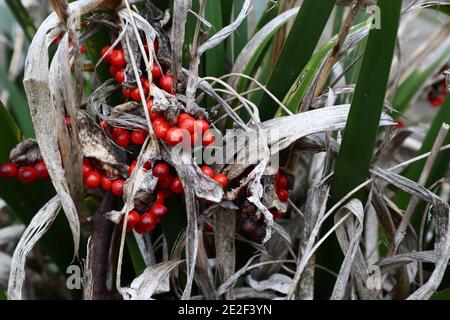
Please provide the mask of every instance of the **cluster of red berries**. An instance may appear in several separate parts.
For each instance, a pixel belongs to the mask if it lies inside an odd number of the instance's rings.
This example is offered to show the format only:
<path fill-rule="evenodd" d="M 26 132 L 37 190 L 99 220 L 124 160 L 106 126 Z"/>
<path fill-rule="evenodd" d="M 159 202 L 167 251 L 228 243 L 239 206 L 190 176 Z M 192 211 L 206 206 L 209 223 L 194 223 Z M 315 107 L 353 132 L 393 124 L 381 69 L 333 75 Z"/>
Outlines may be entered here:
<path fill-rule="evenodd" d="M 145 141 L 148 135 L 148 130 L 139 129 L 129 130 L 117 127 L 110 127 L 108 123 L 104 119 L 100 123 L 101 128 L 107 132 L 109 131 L 111 137 L 116 144 L 121 147 L 127 147 L 131 144 L 138 145 L 142 145 Z"/>
<path fill-rule="evenodd" d="M 101 187 L 104 191 L 111 192 L 116 196 L 120 197 L 123 196 L 123 192 L 124 180 L 122 179 L 116 179 L 112 180 L 105 176 L 100 173 L 88 159 L 83 159 L 83 177 L 84 185 L 89 189 L 95 189 Z"/>
<path fill-rule="evenodd" d="M 156 137 L 162 140 L 169 145 L 173 146 L 176 145 L 184 140 L 189 138 L 192 146 L 196 146 L 198 144 L 205 146 L 211 145 L 215 140 L 215 135 L 209 128 L 209 123 L 203 119 L 196 119 L 185 113 L 181 113 L 177 118 L 176 124 L 172 126 L 165 118 L 162 112 L 152 112 L 153 100 L 148 100 L 147 104 L 152 122 L 152 124 Z"/>
<path fill-rule="evenodd" d="M 257 207 L 247 199 L 243 199 L 245 200 L 238 204 L 239 208 L 238 221 L 241 225 L 243 231 L 251 235 L 254 240 L 261 241 L 265 236 L 265 230 L 263 221 L 262 216 L 260 212 L 258 212 Z M 289 196 L 288 187 L 288 182 L 286 177 L 279 170 L 275 177 L 275 190 L 278 197 L 281 202 L 286 202 Z M 275 219 L 283 218 L 284 213 L 274 208 L 269 209 Z"/>
<path fill-rule="evenodd" d="M 101 56 L 106 63 L 110 64 L 109 71 L 110 75 L 116 79 L 119 84 L 124 84 L 126 75 L 125 70 L 126 63 L 125 55 L 122 48 L 118 47 L 111 50 L 111 46 L 105 46 L 101 52 Z M 158 63 L 154 62 L 151 70 L 153 81 L 159 88 L 170 94 L 173 94 L 173 76 L 169 74 L 164 75 Z M 122 88 L 122 93 L 125 98 L 131 99 L 137 102 L 141 101 L 140 91 L 138 87 L 130 88 L 124 85 Z M 140 78 L 145 97 L 147 98 L 149 91 L 149 81 L 144 75 Z M 158 42 L 156 39 L 154 43 L 155 48 L 155 52 L 157 52 L 158 46 Z M 148 46 L 146 45 L 146 49 L 148 50 Z"/>
<path fill-rule="evenodd" d="M 153 231 L 157 224 L 158 224 L 166 218 L 168 214 L 168 210 L 165 204 L 166 200 L 175 194 L 183 194 L 184 192 L 183 186 L 180 179 L 176 174 L 174 169 L 169 166 L 166 162 L 160 161 L 151 168 L 151 164 L 149 163 L 144 164 L 144 170 L 148 170 L 152 169 L 152 175 L 158 179 L 154 203 L 149 210 L 140 214 L 136 208 L 128 213 L 127 226 L 127 232 L 128 232 L 134 229 L 136 232 L 141 234 Z M 220 173 L 215 173 L 211 167 L 203 166 L 202 171 L 225 188 L 229 182 L 226 176 Z M 130 166 L 128 172 L 130 176 L 136 166 L 136 159 Z M 123 224 L 123 219 L 120 225 L 121 227 Z"/>
<path fill-rule="evenodd" d="M 441 107 L 444 102 L 448 94 L 446 80 L 444 79 L 439 82 L 431 86 L 430 90 L 428 93 L 428 100 L 432 106 L 437 107 Z"/>
<path fill-rule="evenodd" d="M 33 183 L 37 179 L 47 179 L 49 176 L 45 163 L 42 161 L 35 163 L 34 166 L 18 167 L 11 162 L 3 163 L 5 164 L 0 165 L 0 177 L 9 180 L 17 177 L 21 182 L 25 184 L 29 184 Z"/>

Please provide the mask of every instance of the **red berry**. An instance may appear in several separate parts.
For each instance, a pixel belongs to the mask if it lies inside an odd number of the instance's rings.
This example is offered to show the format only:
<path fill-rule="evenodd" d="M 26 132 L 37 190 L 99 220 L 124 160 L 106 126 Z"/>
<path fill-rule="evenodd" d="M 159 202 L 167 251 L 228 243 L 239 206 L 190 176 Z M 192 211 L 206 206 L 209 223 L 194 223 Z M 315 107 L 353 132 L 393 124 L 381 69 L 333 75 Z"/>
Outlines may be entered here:
<path fill-rule="evenodd" d="M 156 137 L 160 139 L 164 139 L 166 137 L 167 133 L 170 128 L 170 126 L 167 121 L 163 118 L 158 118 L 152 122 L 152 124 Z"/>
<path fill-rule="evenodd" d="M 162 77 L 162 73 L 160 68 L 159 68 L 157 63 L 155 63 L 153 64 L 152 73 L 152 77 L 156 79 L 160 78 Z"/>
<path fill-rule="evenodd" d="M 135 229 L 137 233 L 141 234 L 153 231 L 156 225 L 156 222 L 154 218 L 149 213 L 145 213 L 140 216 L 139 222 L 136 224 Z"/>
<path fill-rule="evenodd" d="M 158 118 L 163 117 L 163 112 L 159 111 L 160 112 L 154 112 L 152 111 L 153 105 L 153 99 L 151 98 L 147 100 L 147 109 L 149 113 L 151 121 L 155 121 Z"/>
<path fill-rule="evenodd" d="M 281 175 L 280 174 L 276 180 L 276 184 L 277 188 L 284 189 L 286 189 L 288 184 L 287 178 L 285 176 Z"/>
<path fill-rule="evenodd" d="M 49 177 L 49 175 L 45 164 L 46 163 L 41 161 L 36 164 L 35 163 L 34 170 L 35 168 L 37 178 L 41 179 L 45 179 Z"/>
<path fill-rule="evenodd" d="M 148 162 L 145 162 L 143 167 L 145 167 L 143 168 L 147 170 L 151 169 L 152 165 L 151 166 L 151 162 L 147 161 Z"/>
<path fill-rule="evenodd" d="M 124 180 L 120 179 L 116 180 L 115 179 L 112 183 L 111 190 L 114 195 L 117 196 L 121 197 L 123 194 Z"/>
<path fill-rule="evenodd" d="M 171 94 L 173 93 L 173 76 L 169 74 L 166 75 L 160 78 L 159 83 L 160 87 L 165 91 Z"/>
<path fill-rule="evenodd" d="M 130 142 L 130 133 L 127 131 L 124 132 L 115 136 L 115 140 L 114 138 L 116 144 L 121 147 L 125 147 L 129 146 Z"/>
<path fill-rule="evenodd" d="M 164 178 L 162 178 L 158 179 L 158 186 L 163 189 L 171 188 L 170 187 L 172 183 L 173 179 L 174 178 L 170 175 L 169 175 Z"/>
<path fill-rule="evenodd" d="M 110 57 L 110 53 L 107 53 L 109 54 L 105 56 L 106 52 L 111 48 L 110 46 L 106 46 L 101 50 L 100 57 L 104 57 L 103 60 L 106 63 L 111 63 Z"/>
<path fill-rule="evenodd" d="M 179 125 L 183 120 L 188 118 L 192 118 L 189 114 L 185 113 L 180 113 L 177 118 L 177 125 Z"/>
<path fill-rule="evenodd" d="M 17 174 L 18 178 L 22 183 L 29 184 L 33 183 L 36 179 L 36 172 L 34 168 L 30 167 L 25 167 L 23 168 L 19 168 Z"/>
<path fill-rule="evenodd" d="M 111 65 L 109 68 L 109 72 L 111 76 L 115 78 L 117 73 L 118 72 L 122 69 L 121 68 L 114 66 L 116 65 Z"/>
<path fill-rule="evenodd" d="M 195 129 L 197 130 L 201 130 L 201 133 L 205 133 L 209 128 L 209 124 L 206 120 L 200 119 L 196 119 L 195 122 Z"/>
<path fill-rule="evenodd" d="M 82 45 L 80 47 L 80 53 L 82 54 L 86 54 L 87 53 L 87 49 L 86 46 Z"/>
<path fill-rule="evenodd" d="M 278 219 L 283 217 L 284 215 L 284 213 L 280 211 L 278 211 L 278 210 L 274 208 L 269 210 L 272 214 L 275 219 Z"/>
<path fill-rule="evenodd" d="M 84 179 L 84 183 L 87 188 L 92 189 L 96 188 L 100 185 L 101 181 L 101 176 L 99 172 L 95 171 L 91 171 L 86 175 Z"/>
<path fill-rule="evenodd" d="M 167 207 L 161 204 L 155 204 L 151 209 L 149 214 L 153 216 L 155 221 L 159 222 L 163 221 L 167 217 L 168 211 Z"/>
<path fill-rule="evenodd" d="M 112 187 L 112 181 L 107 178 L 103 176 L 101 178 L 101 185 L 102 189 L 106 191 L 110 191 Z"/>
<path fill-rule="evenodd" d="M 142 145 L 145 141 L 146 138 L 148 134 L 148 132 L 142 129 L 135 129 L 131 134 L 131 139 L 132 143 L 138 145 Z"/>
<path fill-rule="evenodd" d="M 140 216 L 138 212 L 134 210 L 133 210 L 129 212 L 127 218 L 127 232 L 131 231 L 138 223 L 140 219 Z M 124 220 L 125 216 L 124 216 L 121 221 L 119 227 L 122 228 L 124 223 Z"/>
<path fill-rule="evenodd" d="M 287 202 L 289 197 L 289 193 L 286 189 L 282 189 L 280 188 L 276 190 L 277 195 L 280 201 L 283 202 Z"/>
<path fill-rule="evenodd" d="M 136 166 L 137 162 L 136 160 L 133 160 L 129 167 L 128 172 L 128 176 L 132 176 L 131 175 L 134 170 Z"/>
<path fill-rule="evenodd" d="M 132 89 L 130 93 L 130 98 L 135 101 L 138 102 L 142 101 L 141 100 L 140 92 L 138 87 L 137 87 L 133 89 Z"/>
<path fill-rule="evenodd" d="M 177 124 L 180 129 L 184 129 L 188 131 L 190 134 L 194 134 L 194 124 L 196 121 L 195 119 L 189 116 L 187 117 L 183 117 L 181 121 L 179 122 L 177 122 Z"/>
<path fill-rule="evenodd" d="M 212 232 L 213 230 L 213 229 L 212 225 L 208 223 L 204 223 L 203 226 L 203 230 L 206 232 Z"/>
<path fill-rule="evenodd" d="M 117 67 L 118 68 L 123 68 L 126 64 L 126 62 L 124 54 L 122 49 L 113 49 L 110 54 L 110 58 L 111 64 Z"/>
<path fill-rule="evenodd" d="M 9 162 L 7 163 L 5 163 L 0 166 L 0 177 L 1 177 L 8 180 L 14 178 L 17 174 L 17 168 L 13 163 Z"/>
<path fill-rule="evenodd" d="M 446 97 L 445 93 L 444 95 L 437 96 L 436 97 L 434 93 L 430 91 L 430 92 L 428 95 L 428 99 L 431 104 L 435 107 L 440 107 L 444 102 Z"/>
<path fill-rule="evenodd" d="M 153 176 L 157 177 L 158 178 L 165 178 L 170 174 L 170 170 L 169 166 L 165 163 L 163 162 L 159 162 L 161 163 L 156 164 L 153 169 Z"/>
<path fill-rule="evenodd" d="M 84 160 L 83 163 L 83 167 L 82 169 L 83 173 L 83 177 L 85 177 L 88 173 L 92 171 L 93 169 L 92 165 L 86 160 Z"/>
<path fill-rule="evenodd" d="M 397 120 L 396 129 L 402 129 L 406 127 L 405 123 L 401 120 Z"/>
<path fill-rule="evenodd" d="M 223 187 L 225 188 L 228 184 L 228 178 L 223 174 L 219 173 L 219 174 L 214 175 L 213 179 Z"/>
<path fill-rule="evenodd" d="M 169 199 L 173 194 L 173 192 L 168 188 L 164 188 L 162 189 L 157 193 L 160 193 L 164 199 L 165 201 L 168 197 Z M 157 198 L 158 200 L 158 196 L 157 194 Z M 170 182 L 172 181 L 170 180 L 169 180 Z M 155 202 L 158 203 L 158 201 Z M 167 178 L 166 180 L 168 180 Z"/>
<path fill-rule="evenodd" d="M 126 129 L 125 129 L 118 127 L 112 127 L 111 132 L 112 136 L 115 137 L 119 135 L 127 132 Z"/>
<path fill-rule="evenodd" d="M 205 146 L 208 146 L 213 143 L 214 143 L 215 139 L 215 136 L 212 131 L 208 130 L 203 134 L 202 144 Z"/>
<path fill-rule="evenodd" d="M 215 174 L 214 170 L 211 167 L 207 166 L 202 166 L 201 169 L 206 175 L 212 178 L 213 178 Z"/>
<path fill-rule="evenodd" d="M 131 92 L 132 89 L 125 87 L 122 88 L 122 93 L 124 97 L 129 98 L 130 98 Z"/>
<path fill-rule="evenodd" d="M 171 191 L 172 191 L 177 194 L 182 194 L 184 193 L 184 189 L 180 179 L 179 177 L 175 177 L 172 182 L 170 187 Z"/>
<path fill-rule="evenodd" d="M 147 95 L 149 91 L 150 87 L 149 88 L 149 83 L 148 79 L 144 78 L 141 79 L 143 90 L 146 94 Z"/>
<path fill-rule="evenodd" d="M 108 122 L 105 120 L 101 120 L 99 126 L 100 124 L 100 127 L 104 130 L 106 130 L 108 127 Z"/>
<path fill-rule="evenodd" d="M 175 127 L 171 127 L 173 128 L 168 129 L 164 141 L 169 145 L 174 146 L 183 141 L 184 137 L 183 131 L 180 129 Z"/>
<path fill-rule="evenodd" d="M 155 203 L 156 204 L 164 204 L 165 198 L 164 194 L 160 191 L 158 191 L 156 196 Z"/>
<path fill-rule="evenodd" d="M 125 81 L 125 73 L 124 69 L 120 69 L 117 73 L 116 71 L 115 79 L 116 77 L 117 82 L 121 84 L 122 83 Z"/>

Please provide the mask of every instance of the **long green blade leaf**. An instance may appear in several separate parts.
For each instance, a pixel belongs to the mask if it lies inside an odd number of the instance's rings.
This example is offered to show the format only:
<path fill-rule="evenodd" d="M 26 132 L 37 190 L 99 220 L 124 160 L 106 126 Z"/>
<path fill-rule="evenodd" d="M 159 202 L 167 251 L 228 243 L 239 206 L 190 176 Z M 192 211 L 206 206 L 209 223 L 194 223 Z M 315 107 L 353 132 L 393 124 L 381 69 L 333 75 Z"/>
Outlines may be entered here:
<path fill-rule="evenodd" d="M 305 0 L 298 14 L 287 39 L 284 45 L 267 85 L 268 90 L 272 92 L 278 99 L 282 100 L 296 78 L 306 65 L 310 59 L 314 51 L 326 25 L 335 4 L 335 0 L 324 0 L 319 3 L 315 0 Z M 265 94 L 259 104 L 261 120 L 266 120 L 274 116 L 277 109 L 277 105 L 272 100 L 269 95 Z"/>
<path fill-rule="evenodd" d="M 22 4 L 22 2 L 18 0 L 6 0 L 6 2 L 8 6 L 14 15 L 17 21 L 21 26 L 28 40 L 31 42 L 36 32 L 36 28 L 35 27 L 32 19 Z"/>
<path fill-rule="evenodd" d="M 389 76 L 394 53 L 402 0 L 380 0 L 378 4 L 380 8 L 382 25 L 380 29 L 372 29 L 370 33 L 349 115 L 338 158 L 335 167 L 335 173 L 331 191 L 332 201 L 336 201 L 343 197 L 367 178 L 369 173 L 369 167 L 372 156 L 380 118 L 386 93 Z"/>

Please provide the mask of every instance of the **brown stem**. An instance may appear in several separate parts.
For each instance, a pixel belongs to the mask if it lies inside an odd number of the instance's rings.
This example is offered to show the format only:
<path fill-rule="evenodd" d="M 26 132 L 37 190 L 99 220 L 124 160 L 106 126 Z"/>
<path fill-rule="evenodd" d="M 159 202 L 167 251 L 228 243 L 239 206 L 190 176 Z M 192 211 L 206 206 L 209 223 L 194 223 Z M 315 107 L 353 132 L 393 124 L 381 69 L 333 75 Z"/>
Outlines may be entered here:
<path fill-rule="evenodd" d="M 106 285 L 107 277 L 108 255 L 110 247 L 114 224 L 105 218 L 104 214 L 114 209 L 116 201 L 112 194 L 108 193 L 104 197 L 98 209 L 95 213 L 92 219 L 92 232 L 89 244 L 88 271 L 91 274 L 90 293 L 87 298 L 94 300 L 114 299 L 115 294 L 107 289 Z"/>

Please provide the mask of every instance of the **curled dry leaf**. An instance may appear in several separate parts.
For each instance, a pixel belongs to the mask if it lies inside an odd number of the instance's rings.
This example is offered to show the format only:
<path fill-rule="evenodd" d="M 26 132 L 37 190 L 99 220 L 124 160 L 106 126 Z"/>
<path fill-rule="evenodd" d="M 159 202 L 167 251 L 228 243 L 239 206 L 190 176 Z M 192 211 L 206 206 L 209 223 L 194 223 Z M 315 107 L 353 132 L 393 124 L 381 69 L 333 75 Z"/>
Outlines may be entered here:
<path fill-rule="evenodd" d="M 61 208 L 61 203 L 59 196 L 55 196 L 37 212 L 27 227 L 20 240 L 14 252 L 11 264 L 11 271 L 8 284 L 8 299 L 13 300 L 18 300 L 22 299 L 22 288 L 25 277 L 25 265 L 27 256 L 37 243 L 48 230 L 57 216 Z"/>
<path fill-rule="evenodd" d="M 169 292 L 170 288 L 169 276 L 172 271 L 182 263 L 185 261 L 180 260 L 178 261 L 168 261 L 152 266 L 146 268 L 142 274 L 131 282 L 130 287 L 124 288 L 122 295 L 125 300 L 148 300 L 152 299 L 153 295 L 163 293 Z"/>
<path fill-rule="evenodd" d="M 274 273 L 268 278 L 264 280 L 258 281 L 254 279 L 249 274 L 246 278 L 246 280 L 250 287 L 251 287 L 257 291 L 261 291 L 272 290 L 283 294 L 287 294 L 289 289 L 292 284 L 292 280 L 288 275 L 278 273 Z"/>
<path fill-rule="evenodd" d="M 34 164 L 43 160 L 39 147 L 38 142 L 34 139 L 26 139 L 13 148 L 10 153 L 10 160 L 17 166 L 29 166 Z"/>

